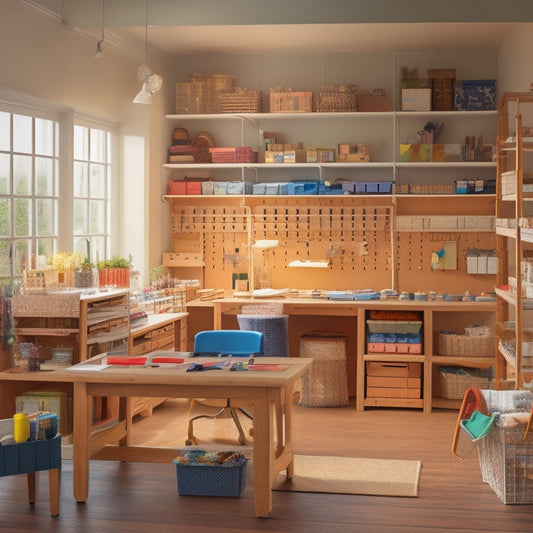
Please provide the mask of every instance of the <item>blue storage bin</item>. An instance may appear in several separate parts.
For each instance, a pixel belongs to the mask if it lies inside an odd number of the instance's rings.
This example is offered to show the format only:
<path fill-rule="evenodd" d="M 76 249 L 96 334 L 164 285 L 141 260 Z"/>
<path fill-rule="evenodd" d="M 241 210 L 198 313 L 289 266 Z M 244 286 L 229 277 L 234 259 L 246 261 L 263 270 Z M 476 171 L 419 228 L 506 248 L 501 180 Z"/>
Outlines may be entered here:
<path fill-rule="evenodd" d="M 198 463 L 188 464 L 181 464 L 175 460 L 177 471 L 177 490 L 179 495 L 201 496 L 236 497 L 240 496 L 246 485 L 246 469 L 247 459 L 243 457 L 233 465 L 206 465 Z"/>
<path fill-rule="evenodd" d="M 390 194 L 392 191 L 392 181 L 388 182 L 378 182 L 378 189 L 379 193 L 384 194 Z"/>
<path fill-rule="evenodd" d="M 367 182 L 366 185 L 366 193 L 369 194 L 377 194 L 379 191 L 377 182 Z"/>
<path fill-rule="evenodd" d="M 267 194 L 266 191 L 266 184 L 262 183 L 255 183 L 253 184 L 253 188 L 252 190 L 254 195 L 263 195 Z"/>
<path fill-rule="evenodd" d="M 52 439 L 45 439 L 5 445 L 0 445 L 0 476 L 5 476 L 30 473 L 43 470 L 47 470 L 61 468 L 61 435 L 57 435 Z"/>
<path fill-rule="evenodd" d="M 310 181 L 294 181 L 288 183 L 288 195 L 314 195 L 318 194 L 318 182 Z"/>
<path fill-rule="evenodd" d="M 356 194 L 362 194 L 366 193 L 366 183 L 364 182 L 356 182 L 355 185 L 355 189 L 354 189 Z"/>

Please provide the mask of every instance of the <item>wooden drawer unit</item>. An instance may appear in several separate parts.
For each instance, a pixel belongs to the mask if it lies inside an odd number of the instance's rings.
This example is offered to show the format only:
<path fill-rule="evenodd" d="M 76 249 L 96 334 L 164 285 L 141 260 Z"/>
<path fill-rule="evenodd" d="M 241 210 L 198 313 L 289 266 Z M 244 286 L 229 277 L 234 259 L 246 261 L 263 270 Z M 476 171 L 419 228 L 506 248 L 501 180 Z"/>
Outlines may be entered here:
<path fill-rule="evenodd" d="M 365 405 L 409 407 L 422 407 L 422 364 L 418 362 L 366 362 L 366 394 Z"/>

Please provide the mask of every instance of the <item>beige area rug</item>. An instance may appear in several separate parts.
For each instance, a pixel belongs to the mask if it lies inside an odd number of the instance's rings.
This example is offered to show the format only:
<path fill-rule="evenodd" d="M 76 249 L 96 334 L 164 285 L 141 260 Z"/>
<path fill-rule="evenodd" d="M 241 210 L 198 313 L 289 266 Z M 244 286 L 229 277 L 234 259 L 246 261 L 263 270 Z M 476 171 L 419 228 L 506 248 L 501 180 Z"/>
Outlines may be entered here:
<path fill-rule="evenodd" d="M 294 455 L 294 477 L 287 481 L 285 473 L 280 473 L 274 483 L 273 489 L 280 491 L 313 492 L 389 496 L 418 497 L 418 490 L 421 467 L 420 461 L 416 461 L 318 456 Z"/>

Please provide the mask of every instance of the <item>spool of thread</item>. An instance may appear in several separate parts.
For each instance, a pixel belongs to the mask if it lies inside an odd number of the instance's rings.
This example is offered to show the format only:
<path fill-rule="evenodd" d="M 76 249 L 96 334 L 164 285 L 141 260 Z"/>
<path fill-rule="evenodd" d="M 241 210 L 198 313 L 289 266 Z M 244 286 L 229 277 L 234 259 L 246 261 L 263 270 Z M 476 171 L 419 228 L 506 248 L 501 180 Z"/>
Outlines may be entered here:
<path fill-rule="evenodd" d="M 13 416 L 13 436 L 16 443 L 26 442 L 29 438 L 30 434 L 30 423 L 29 418 L 26 414 L 22 413 L 18 413 Z"/>
<path fill-rule="evenodd" d="M 39 352 L 37 347 L 33 346 L 30 350 L 28 365 L 29 363 L 29 371 L 39 371 L 40 367 Z"/>

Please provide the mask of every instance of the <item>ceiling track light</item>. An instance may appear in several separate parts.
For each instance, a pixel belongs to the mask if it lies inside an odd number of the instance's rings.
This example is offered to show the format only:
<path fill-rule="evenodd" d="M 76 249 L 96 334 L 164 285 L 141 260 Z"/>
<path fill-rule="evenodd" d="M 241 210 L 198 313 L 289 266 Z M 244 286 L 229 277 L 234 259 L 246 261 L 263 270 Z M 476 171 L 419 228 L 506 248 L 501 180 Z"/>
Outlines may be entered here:
<path fill-rule="evenodd" d="M 160 89 L 163 81 L 161 76 L 153 73 L 148 65 L 148 1 L 145 0 L 145 63 L 137 68 L 137 75 L 138 79 L 143 82 L 141 90 L 133 99 L 133 103 L 148 104 L 152 104 L 152 95 Z"/>
<path fill-rule="evenodd" d="M 98 59 L 102 57 L 103 57 L 103 53 L 102 46 L 104 42 L 104 30 L 105 26 L 104 24 L 105 4 L 105 0 L 102 0 L 101 22 L 101 37 L 97 44 L 96 51 L 94 55 L 94 57 Z"/>

